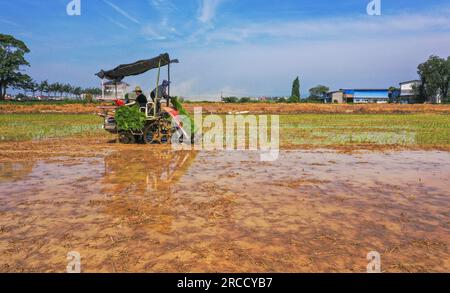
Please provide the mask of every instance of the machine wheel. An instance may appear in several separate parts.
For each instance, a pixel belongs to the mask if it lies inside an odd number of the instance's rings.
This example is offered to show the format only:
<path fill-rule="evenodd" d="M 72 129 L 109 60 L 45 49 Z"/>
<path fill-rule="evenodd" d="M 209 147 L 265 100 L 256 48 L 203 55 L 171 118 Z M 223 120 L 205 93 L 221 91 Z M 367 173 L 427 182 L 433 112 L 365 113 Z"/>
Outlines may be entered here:
<path fill-rule="evenodd" d="M 127 144 L 132 144 L 136 143 L 136 141 L 135 137 L 132 133 L 128 132 L 122 132 L 120 133 L 119 134 L 119 139 L 120 143 Z"/>
<path fill-rule="evenodd" d="M 171 142 L 172 132 L 171 122 L 166 120 L 160 120 L 162 121 L 157 121 L 149 125 L 145 128 L 143 133 L 144 133 L 143 137 L 146 144 L 167 144 Z"/>

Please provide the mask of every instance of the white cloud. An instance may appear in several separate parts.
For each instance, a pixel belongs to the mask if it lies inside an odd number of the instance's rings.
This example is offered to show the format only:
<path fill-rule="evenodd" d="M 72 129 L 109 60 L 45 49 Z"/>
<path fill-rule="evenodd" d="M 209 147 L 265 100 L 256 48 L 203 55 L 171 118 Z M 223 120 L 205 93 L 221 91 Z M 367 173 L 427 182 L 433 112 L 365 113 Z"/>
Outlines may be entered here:
<path fill-rule="evenodd" d="M 113 24 L 123 29 L 127 29 L 125 30 L 130 29 L 127 26 L 122 23 L 111 18 L 107 16 L 104 16 L 105 18 Z"/>
<path fill-rule="evenodd" d="M 156 9 L 162 11 L 172 11 L 177 10 L 176 6 L 169 0 L 149 0 L 150 5 L 154 7 Z"/>
<path fill-rule="evenodd" d="M 200 2 L 198 20 L 203 23 L 209 23 L 212 21 L 216 14 L 217 9 L 219 5 L 224 0 L 201 0 Z"/>
<path fill-rule="evenodd" d="M 172 71 L 172 94 L 199 99 L 217 99 L 222 91 L 227 95 L 247 96 L 274 95 L 289 95 L 293 78 L 299 74 L 301 80 L 301 92 L 306 95 L 308 89 L 318 84 L 324 84 L 333 89 L 357 87 L 388 87 L 417 77 L 417 65 L 433 54 L 447 57 L 450 51 L 450 15 L 444 11 L 426 11 L 407 14 L 385 15 L 378 17 L 361 16 L 357 17 L 324 17 L 306 20 L 265 20 L 257 22 L 249 22 L 245 20 L 231 19 L 225 24 L 216 23 L 217 29 L 210 25 L 214 20 L 219 1 L 202 1 L 199 12 L 198 24 L 195 19 L 192 26 L 179 26 L 176 34 L 170 31 L 172 19 L 170 13 L 157 14 L 157 20 L 143 26 L 140 33 L 146 36 L 152 49 L 159 50 L 163 47 L 175 57 L 180 59 L 180 64 L 174 65 Z M 141 81 L 141 86 L 148 84 L 148 78 L 136 77 L 131 79 Z M 163 0 L 154 0 L 159 3 Z"/>
<path fill-rule="evenodd" d="M 173 17 L 171 16 L 172 12 L 177 10 L 176 6 L 169 0 L 148 0 L 149 4 L 155 9 L 157 14 L 152 18 L 152 22 L 144 25 L 141 30 L 142 34 L 149 40 L 154 41 L 156 40 L 163 41 L 167 40 L 172 34 L 177 33 L 177 30 L 171 21 Z M 154 11 L 151 13 L 155 13 Z"/>
<path fill-rule="evenodd" d="M 172 89 L 171 95 L 180 96 L 186 95 L 187 93 L 191 93 L 195 92 L 195 88 L 198 87 L 198 80 L 194 78 L 192 79 L 193 78 L 189 79 L 183 80 L 177 83 L 174 83 L 171 87 L 171 91 Z"/>
<path fill-rule="evenodd" d="M 229 27 L 223 27 L 219 29 L 211 31 L 204 35 L 206 42 L 241 42 L 250 41 L 253 39 L 267 39 L 288 41 L 297 39 L 310 40 L 346 39 L 359 38 L 370 38 L 374 36 L 385 35 L 389 36 L 407 34 L 409 33 L 414 34 L 438 31 L 450 31 L 450 15 L 417 15 L 404 15 L 386 16 L 382 18 L 366 17 L 352 18 L 337 18 L 302 21 L 285 21 L 252 23 Z"/>
<path fill-rule="evenodd" d="M 166 40 L 166 37 L 162 35 L 158 32 L 155 30 L 154 25 L 150 24 L 146 24 L 148 25 L 144 25 L 141 30 L 142 33 L 148 40 L 153 41 L 157 40 L 160 41 Z"/>
<path fill-rule="evenodd" d="M 141 23 L 137 20 L 137 19 L 133 17 L 121 8 L 113 3 L 107 0 L 102 0 L 111 7 L 117 12 L 131 21 L 137 24 Z"/>
<path fill-rule="evenodd" d="M 173 68 L 174 94 L 197 99 L 218 99 L 222 90 L 225 95 L 247 96 L 278 95 L 289 95 L 292 79 L 299 75 L 301 79 L 302 94 L 306 94 L 308 89 L 318 84 L 324 84 L 333 89 L 357 87 L 388 87 L 417 77 L 417 65 L 433 54 L 446 57 L 450 51 L 450 15 L 442 13 L 398 15 L 388 15 L 378 18 L 371 17 L 337 18 L 297 21 L 279 21 L 252 23 L 235 22 L 234 26 L 214 28 L 204 26 L 175 42 L 164 42 L 165 47 L 170 49 L 181 62 Z"/>
<path fill-rule="evenodd" d="M 181 62 L 172 68 L 172 94 L 197 99 L 217 100 L 220 94 L 242 96 L 289 95 L 293 78 L 300 76 L 302 94 L 307 94 L 308 89 L 318 84 L 324 84 L 333 89 L 357 87 L 369 87 L 380 88 L 395 85 L 402 81 L 417 78 L 417 65 L 433 54 L 447 57 L 450 50 L 450 15 L 443 12 L 432 11 L 408 14 L 386 15 L 379 17 L 362 16 L 358 17 L 324 18 L 292 21 L 288 20 L 249 22 L 235 19 L 215 28 L 207 24 L 213 21 L 217 5 L 212 9 L 203 5 L 208 1 L 202 1 L 202 14 L 203 22 L 193 30 L 175 39 L 170 37 L 167 30 L 170 26 L 170 18 L 163 17 L 156 22 L 144 27 L 141 32 L 149 39 L 162 41 L 154 46 L 159 49 L 162 45 Z M 181 26 L 179 34 L 184 31 Z"/>
<path fill-rule="evenodd" d="M 381 88 L 396 85 L 402 81 L 416 78 L 417 65 L 425 60 L 432 54 L 447 56 L 450 51 L 450 37 L 443 33 L 420 35 L 421 46 L 417 46 L 417 37 L 411 34 L 398 40 L 396 36 L 390 37 L 374 37 L 351 43 L 346 40 L 292 43 L 260 44 L 236 44 L 213 49 L 207 48 L 192 50 L 182 50 L 177 55 L 181 63 L 173 67 L 172 74 L 174 87 L 186 80 L 196 80 L 196 82 L 176 89 L 176 95 L 199 98 L 217 99 L 221 91 L 226 95 L 235 95 L 239 96 L 288 95 L 291 88 L 291 83 L 295 76 L 300 76 L 302 93 L 306 94 L 308 89 L 318 84 L 324 84 L 333 89 L 359 87 L 368 87 Z"/>

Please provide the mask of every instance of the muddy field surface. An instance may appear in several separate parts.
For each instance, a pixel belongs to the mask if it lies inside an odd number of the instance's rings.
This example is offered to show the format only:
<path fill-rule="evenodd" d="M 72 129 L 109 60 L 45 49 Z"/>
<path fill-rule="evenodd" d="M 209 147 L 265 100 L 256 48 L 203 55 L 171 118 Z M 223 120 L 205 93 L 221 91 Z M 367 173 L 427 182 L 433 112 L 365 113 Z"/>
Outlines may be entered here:
<path fill-rule="evenodd" d="M 391 114 L 402 113 L 406 114 L 423 113 L 450 113 L 450 105 L 414 104 L 409 105 L 397 104 L 324 104 L 299 103 L 297 104 L 279 103 L 233 103 L 229 104 L 221 103 L 200 103 L 188 103 L 184 104 L 185 109 L 193 113 L 194 107 L 201 107 L 204 114 L 224 114 L 247 111 L 253 114 L 265 114 L 269 113 L 274 114 L 326 113 L 333 114 Z M 101 112 L 98 108 L 99 104 L 54 104 L 50 103 L 28 104 L 9 104 L 0 104 L 0 114 L 7 114 L 18 113 L 22 114 L 39 113 L 61 113 L 84 114 L 89 114 Z M 100 106 L 110 106 L 112 103 L 104 103 Z"/>
<path fill-rule="evenodd" d="M 225 103 L 193 103 L 184 105 L 188 111 L 193 112 L 195 107 L 201 107 L 204 113 L 211 114 L 225 114 L 246 111 L 253 114 L 265 114 L 269 113 L 276 114 L 301 114 L 305 113 L 318 114 L 392 114 L 401 113 L 405 114 L 424 113 L 450 113 L 450 105 L 414 104 L 409 105 L 401 104 L 324 104 L 302 103 L 293 104 L 289 103 Z"/>
<path fill-rule="evenodd" d="M 74 251 L 81 253 L 82 272 L 366 272 L 368 251 L 377 251 L 381 254 L 382 270 L 389 272 L 450 272 L 449 246 L 450 242 L 450 153 L 438 151 L 398 151 L 342 153 L 330 150 L 283 150 L 276 162 L 261 162 L 256 152 L 174 152 L 168 147 L 119 145 L 101 140 L 78 141 L 74 139 L 58 141 L 3 143 L 0 162 L 0 272 L 65 272 L 67 252 Z"/>

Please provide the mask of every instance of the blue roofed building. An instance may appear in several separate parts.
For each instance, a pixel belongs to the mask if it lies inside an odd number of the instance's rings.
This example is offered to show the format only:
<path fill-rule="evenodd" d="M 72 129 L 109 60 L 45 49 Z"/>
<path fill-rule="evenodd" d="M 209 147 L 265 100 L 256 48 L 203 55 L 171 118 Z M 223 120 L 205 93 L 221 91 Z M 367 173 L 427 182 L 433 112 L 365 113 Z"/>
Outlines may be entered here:
<path fill-rule="evenodd" d="M 338 91 L 330 92 L 328 95 L 332 102 L 337 103 L 389 103 L 389 89 L 341 89 Z"/>

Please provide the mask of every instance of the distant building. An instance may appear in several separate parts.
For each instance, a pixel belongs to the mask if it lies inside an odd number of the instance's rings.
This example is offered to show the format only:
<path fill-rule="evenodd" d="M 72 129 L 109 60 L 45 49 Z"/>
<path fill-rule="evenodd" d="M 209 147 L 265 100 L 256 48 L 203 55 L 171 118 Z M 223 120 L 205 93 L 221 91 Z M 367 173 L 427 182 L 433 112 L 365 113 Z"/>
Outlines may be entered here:
<path fill-rule="evenodd" d="M 389 91 L 386 89 L 344 89 L 344 98 L 347 103 L 388 103 L 389 101 Z"/>
<path fill-rule="evenodd" d="M 110 81 L 103 83 L 103 91 L 102 100 L 112 100 L 119 99 L 124 100 L 126 95 L 129 84 L 128 84 L 124 82 L 119 82 L 115 83 L 114 81 Z"/>
<path fill-rule="evenodd" d="M 329 100 L 333 103 L 389 103 L 389 89 L 341 89 L 338 91 L 334 91 L 327 94 Z"/>
<path fill-rule="evenodd" d="M 400 102 L 414 103 L 416 99 L 416 96 L 414 90 L 415 87 L 419 87 L 421 85 L 421 81 L 419 80 L 410 80 L 412 81 L 401 82 L 400 85 L 400 94 L 399 98 Z"/>
<path fill-rule="evenodd" d="M 413 103 L 417 102 L 416 97 L 417 99 L 414 89 L 420 87 L 423 83 L 419 80 L 411 80 L 413 81 L 408 81 L 400 83 L 400 101 L 403 102 Z M 436 104 L 442 103 L 442 97 L 441 93 L 439 93 L 435 96 L 430 97 L 426 97 L 426 101 L 432 103 L 438 103 Z"/>
<path fill-rule="evenodd" d="M 267 102 L 273 102 L 278 100 L 280 98 L 276 97 L 272 97 L 262 96 L 263 97 L 258 97 L 257 99 L 258 101 Z"/>
<path fill-rule="evenodd" d="M 344 103 L 344 99 L 343 92 L 340 90 L 338 91 L 329 92 L 327 95 L 327 99 L 326 102 L 333 103 Z"/>

